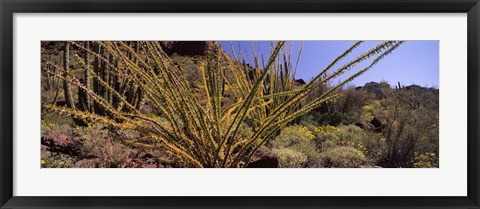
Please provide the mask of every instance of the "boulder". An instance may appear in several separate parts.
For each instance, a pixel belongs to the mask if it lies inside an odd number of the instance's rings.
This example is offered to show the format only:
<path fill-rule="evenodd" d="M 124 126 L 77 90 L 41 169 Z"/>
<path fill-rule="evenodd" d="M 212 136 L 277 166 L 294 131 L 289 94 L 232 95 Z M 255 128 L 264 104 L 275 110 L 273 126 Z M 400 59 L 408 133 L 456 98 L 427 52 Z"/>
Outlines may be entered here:
<path fill-rule="evenodd" d="M 163 41 L 160 43 L 162 48 L 169 56 L 173 54 L 177 54 L 183 56 L 201 56 L 206 55 L 207 52 L 215 50 L 215 47 L 214 42 L 210 41 Z"/>
<path fill-rule="evenodd" d="M 371 124 L 375 127 L 375 131 L 379 133 L 381 133 L 386 127 L 386 125 L 381 122 L 377 117 L 375 117 L 370 121 L 370 125 Z"/>
<path fill-rule="evenodd" d="M 306 82 L 302 79 L 296 79 L 295 81 L 295 85 L 301 86 L 306 84 Z"/>
<path fill-rule="evenodd" d="M 383 93 L 382 88 L 383 85 L 385 89 L 385 87 L 383 83 L 371 82 L 369 82 L 364 85 L 364 86 L 360 88 L 355 88 L 358 89 L 362 89 L 367 91 L 367 92 L 375 94 L 377 98 L 384 98 L 387 96 Z"/>
<path fill-rule="evenodd" d="M 273 157 L 268 157 L 266 156 L 254 161 L 253 161 L 246 166 L 248 168 L 277 168 L 279 167 L 279 163 L 278 159 Z"/>
<path fill-rule="evenodd" d="M 370 125 L 371 124 L 376 128 L 381 128 L 383 124 L 381 122 L 377 117 L 375 117 L 370 121 Z"/>
<path fill-rule="evenodd" d="M 367 122 L 363 121 L 358 121 L 354 124 L 357 126 L 365 130 L 371 131 L 375 131 L 375 127 L 371 124 Z"/>
<path fill-rule="evenodd" d="M 366 83 L 363 87 L 364 89 L 371 90 L 376 90 L 380 88 L 380 84 L 376 82 L 370 82 Z"/>
<path fill-rule="evenodd" d="M 382 131 L 386 126 L 376 117 L 375 117 L 369 122 L 362 121 L 358 121 L 354 124 L 357 126 L 365 130 L 379 132 L 377 133 L 381 133 Z"/>
<path fill-rule="evenodd" d="M 78 156 L 82 155 L 81 149 L 82 147 L 82 143 L 79 139 L 73 138 L 67 135 L 62 133 L 47 132 L 41 135 L 41 143 L 44 150 L 52 152 L 58 152 L 66 154 L 73 156 Z"/>
<path fill-rule="evenodd" d="M 90 159 L 83 159 L 76 162 L 75 163 L 75 167 L 80 168 L 99 168 L 100 161 L 98 159 L 94 158 Z"/>
<path fill-rule="evenodd" d="M 427 89 L 418 85 L 408 85 L 410 86 L 406 86 L 405 89 L 410 90 L 420 90 Z"/>

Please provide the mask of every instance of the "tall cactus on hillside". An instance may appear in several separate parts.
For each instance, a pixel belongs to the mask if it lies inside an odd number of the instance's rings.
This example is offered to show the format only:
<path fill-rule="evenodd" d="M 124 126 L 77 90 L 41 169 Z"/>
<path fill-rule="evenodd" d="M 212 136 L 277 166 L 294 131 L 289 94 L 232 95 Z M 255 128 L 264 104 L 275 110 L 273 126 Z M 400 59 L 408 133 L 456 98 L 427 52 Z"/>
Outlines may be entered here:
<path fill-rule="evenodd" d="M 70 72 L 69 65 L 70 44 L 70 42 L 69 41 L 65 41 L 64 54 L 63 64 L 64 74 L 65 79 L 64 79 L 63 83 L 64 91 L 65 101 L 68 107 L 71 108 L 75 109 L 75 104 L 71 88 L 70 81 L 69 81 L 71 76 L 69 72 Z"/>
<path fill-rule="evenodd" d="M 94 58 L 93 67 L 93 72 L 92 74 L 94 75 L 93 84 L 93 91 L 98 94 L 99 94 L 100 90 L 99 79 L 97 78 L 96 77 L 100 75 L 101 64 L 102 60 L 99 57 L 101 53 L 101 47 L 99 43 L 95 43 L 94 46 L 94 53 L 99 56 L 95 56 Z M 93 113 L 99 114 L 100 115 L 104 115 L 100 105 L 96 102 L 94 102 L 93 107 Z"/>
<path fill-rule="evenodd" d="M 92 108 L 90 95 L 86 94 L 85 93 L 84 100 L 84 110 L 89 111 L 91 111 Z M 85 68 L 84 75 L 84 82 L 85 86 L 87 89 L 91 89 L 91 85 L 90 76 L 87 69 L 86 70 Z M 85 50 L 84 55 L 84 61 L 86 65 L 87 68 L 89 67 L 89 55 L 88 51 Z M 88 49 L 90 48 L 90 43 L 89 41 L 85 41 L 85 48 Z"/>
<path fill-rule="evenodd" d="M 57 74 L 57 69 L 51 65 L 42 65 L 42 72 L 46 74 L 44 80 L 42 80 L 42 86 L 44 90 L 48 92 L 53 93 L 53 97 L 50 103 L 55 104 L 57 104 L 61 88 L 59 88 L 60 83 L 64 82 L 63 81 L 59 81 L 59 79 L 55 76 L 54 75 Z M 61 57 L 60 59 L 59 61 L 55 61 L 55 63 L 62 63 Z M 50 71 L 53 72 L 53 75 L 46 72 Z M 53 60 L 53 59 L 50 55 L 49 60 Z M 50 92 L 53 91 L 55 92 Z"/>
<path fill-rule="evenodd" d="M 119 63 L 110 52 L 103 50 L 100 42 L 94 42 L 94 47 L 90 50 L 90 42 L 84 42 L 83 45 L 76 42 L 72 42 L 74 46 L 83 51 L 83 58 L 81 58 L 78 52 L 72 54 L 84 70 L 83 79 L 78 80 L 86 87 L 84 88 L 78 88 L 78 98 L 80 110 L 95 113 L 106 117 L 108 113 L 98 102 L 91 99 L 91 95 L 87 93 L 88 89 L 89 89 L 104 99 L 106 103 L 110 104 L 116 109 L 127 111 L 124 107 L 123 102 L 118 99 L 112 92 L 109 87 L 123 95 L 129 103 L 135 104 L 135 106 L 139 109 L 144 96 L 139 86 L 134 84 L 129 78 L 125 78 L 117 72 L 119 69 Z M 139 61 L 131 55 L 128 58 L 137 63 Z M 135 53 L 139 52 L 139 46 L 138 43 L 135 47 Z M 90 63 L 90 56 L 93 55 L 93 63 Z M 105 81 L 105 85 L 101 84 Z"/>
<path fill-rule="evenodd" d="M 90 96 L 84 89 L 80 88 L 78 88 L 78 97 L 79 109 L 83 111 L 92 111 L 92 106 Z M 85 52 L 84 55 L 84 63 L 85 63 L 83 76 L 83 80 L 80 81 L 85 85 L 86 89 L 91 89 L 91 85 L 90 76 L 87 69 L 85 69 L 89 67 L 89 53 Z M 84 43 L 86 48 L 89 48 L 89 42 L 87 41 Z"/>

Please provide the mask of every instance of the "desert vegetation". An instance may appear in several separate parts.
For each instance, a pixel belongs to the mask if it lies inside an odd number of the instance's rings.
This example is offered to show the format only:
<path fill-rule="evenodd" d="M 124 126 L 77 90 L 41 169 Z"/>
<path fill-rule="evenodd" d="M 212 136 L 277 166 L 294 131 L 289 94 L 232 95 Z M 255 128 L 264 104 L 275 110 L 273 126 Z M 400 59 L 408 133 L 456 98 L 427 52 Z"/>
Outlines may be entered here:
<path fill-rule="evenodd" d="M 438 89 L 414 85 L 390 84 L 385 81 L 373 81 L 358 87 L 348 86 L 350 82 L 373 68 L 387 56 L 395 56 L 395 51 L 404 41 L 384 41 L 350 58 L 365 43 L 359 40 L 341 53 L 323 69 L 315 69 L 315 75 L 307 81 L 297 78 L 297 66 L 303 50 L 292 50 L 295 43 L 282 41 L 271 42 L 269 54 L 259 54 L 252 43 L 251 49 L 237 48 L 232 41 L 229 48 L 212 41 L 43 41 L 42 46 L 42 77 L 41 166 L 45 168 L 168 168 L 312 168 L 439 167 Z"/>

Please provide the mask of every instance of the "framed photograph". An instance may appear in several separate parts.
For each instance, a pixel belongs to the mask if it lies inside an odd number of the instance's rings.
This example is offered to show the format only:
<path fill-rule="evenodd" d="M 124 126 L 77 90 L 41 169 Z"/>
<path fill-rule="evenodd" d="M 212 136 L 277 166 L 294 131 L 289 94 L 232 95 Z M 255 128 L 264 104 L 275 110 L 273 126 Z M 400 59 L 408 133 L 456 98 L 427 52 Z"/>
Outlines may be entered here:
<path fill-rule="evenodd" d="M 196 0 L 175 1 L 159 0 L 137 2 L 129 0 L 71 1 L 13 1 L 1 0 L 1 58 L 0 204 L 1 208 L 277 208 L 479 208 L 478 106 L 479 82 L 479 0 L 455 1 L 451 0 L 385 1 L 355 0 L 327 1 L 319 0 L 303 1 L 281 0 L 238 1 Z"/>

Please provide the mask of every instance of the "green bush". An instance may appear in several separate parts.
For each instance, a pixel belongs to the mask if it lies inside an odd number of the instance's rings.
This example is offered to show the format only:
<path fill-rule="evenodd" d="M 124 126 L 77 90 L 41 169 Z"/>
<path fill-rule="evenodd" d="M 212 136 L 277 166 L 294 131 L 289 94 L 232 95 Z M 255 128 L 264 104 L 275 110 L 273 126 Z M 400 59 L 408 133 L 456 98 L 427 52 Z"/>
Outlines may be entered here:
<path fill-rule="evenodd" d="M 315 130 L 319 124 L 315 121 L 316 117 L 315 115 L 309 114 L 304 116 L 300 119 L 299 120 L 298 125 L 306 127 L 310 132 L 314 133 L 315 131 Z"/>
<path fill-rule="evenodd" d="M 315 141 L 318 147 L 322 149 L 326 146 L 330 146 L 333 145 L 339 141 L 340 139 L 338 136 L 338 131 L 339 133 L 340 129 L 334 126 L 327 125 L 325 126 L 318 126 L 314 131 L 316 137 Z"/>
<path fill-rule="evenodd" d="M 328 167 L 349 168 L 355 168 L 363 165 L 366 159 L 365 155 L 361 151 L 349 146 L 339 146 L 341 147 L 336 147 L 325 151 L 320 154 L 320 158 L 324 167 Z"/>
<path fill-rule="evenodd" d="M 44 133 L 48 131 L 53 132 L 57 132 L 66 134 L 70 134 L 74 133 L 74 122 L 72 118 L 67 115 L 60 114 L 53 112 L 47 113 L 49 112 L 44 112 L 42 113 L 41 126 L 41 132 Z"/>
<path fill-rule="evenodd" d="M 81 136 L 84 141 L 83 148 L 82 150 L 84 151 L 86 156 L 94 156 L 98 158 L 100 167 L 120 167 L 121 165 L 126 159 L 130 153 L 130 149 L 119 142 L 117 142 L 108 134 L 108 130 L 104 129 L 100 126 L 92 126 L 94 127 L 85 128 L 78 132 L 84 132 Z M 128 136 L 128 134 L 122 133 L 123 136 Z"/>
<path fill-rule="evenodd" d="M 323 125 L 330 125 L 337 126 L 339 125 L 351 123 L 353 120 L 354 122 L 354 117 L 348 113 L 338 112 L 339 111 L 335 111 L 333 112 L 329 112 L 322 114 L 319 115 L 317 119 L 318 124 Z"/>
<path fill-rule="evenodd" d="M 303 126 L 298 126 L 297 125 L 293 126 L 287 127 L 283 129 L 282 130 L 277 138 L 271 142 L 273 148 L 274 147 L 287 147 L 295 144 L 312 142 L 315 137 L 307 128 Z"/>
<path fill-rule="evenodd" d="M 383 154 L 384 146 L 385 146 L 384 139 L 382 133 L 371 132 L 362 129 L 357 126 L 353 125 L 348 125 L 350 126 L 345 126 L 341 127 L 338 135 L 341 140 L 341 145 L 345 146 L 349 146 L 356 149 L 361 151 L 367 158 L 366 160 L 368 164 L 373 165 L 377 165 L 379 160 Z"/>
<path fill-rule="evenodd" d="M 413 163 L 415 168 L 439 168 L 438 155 L 432 152 L 430 153 L 424 153 L 420 154 L 416 152 L 414 154 L 414 158 Z"/>
<path fill-rule="evenodd" d="M 320 158 L 313 160 L 311 166 L 318 167 L 357 167 L 363 164 L 375 164 L 378 157 L 375 150 L 377 149 L 379 137 L 377 134 L 366 131 L 358 127 L 353 125 L 336 127 L 327 125 L 328 126 L 320 126 L 315 129 L 317 147 L 318 146 L 321 151 Z"/>
<path fill-rule="evenodd" d="M 338 135 L 337 135 L 342 141 L 346 142 L 350 141 L 358 143 L 359 142 L 364 143 L 368 143 L 372 138 L 372 133 L 368 131 L 364 130 L 357 126 L 353 125 L 349 125 L 347 126 L 343 126 L 339 128 Z"/>
<path fill-rule="evenodd" d="M 126 160 L 130 152 L 130 150 L 120 144 L 108 141 L 104 138 L 94 138 L 85 141 L 84 146 L 84 150 L 90 155 L 95 156 L 99 158 L 99 166 L 104 167 L 113 168 L 120 167 L 122 163 Z"/>
<path fill-rule="evenodd" d="M 41 167 L 44 168 L 71 168 L 75 167 L 74 164 L 75 161 L 71 156 L 61 153 L 43 152 L 41 158 Z"/>
<path fill-rule="evenodd" d="M 438 153 L 438 135 L 439 131 L 438 112 L 439 108 L 438 103 L 438 90 L 426 89 L 410 86 L 409 88 L 389 89 L 385 91 L 386 98 L 382 100 L 379 104 L 373 105 L 373 113 L 388 127 L 383 130 L 383 144 L 379 149 L 383 152 L 377 164 L 383 167 L 416 167 L 415 163 L 415 156 L 414 152 L 421 153 Z"/>
<path fill-rule="evenodd" d="M 305 154 L 290 148 L 275 148 L 273 149 L 272 150 L 272 155 L 274 156 L 278 159 L 280 168 L 299 168 L 303 167 L 307 164 L 308 160 L 308 158 Z"/>
<path fill-rule="evenodd" d="M 356 149 L 362 152 L 367 158 L 367 162 L 370 164 L 376 164 L 381 154 L 381 149 L 382 145 L 381 140 L 382 137 L 380 133 L 375 133 L 364 130 L 354 125 L 350 125 L 346 126 L 342 126 L 338 127 L 330 126 L 320 126 L 315 129 L 317 147 L 321 150 L 324 151 L 340 146 L 348 146 Z"/>
<path fill-rule="evenodd" d="M 372 100 L 376 99 L 376 95 L 372 93 L 368 92 L 368 90 L 362 89 L 357 89 L 353 87 L 348 87 L 350 88 L 340 90 L 339 93 L 342 95 L 337 99 L 336 99 L 333 105 L 335 111 L 336 111 L 358 117 L 358 116 L 362 111 L 362 106 L 366 103 Z M 349 122 L 354 122 L 353 120 Z"/>
<path fill-rule="evenodd" d="M 319 153 L 315 145 L 314 141 L 315 137 L 306 127 L 302 126 L 294 125 L 296 126 L 291 126 L 284 129 L 280 132 L 280 135 L 271 142 L 272 153 L 275 157 L 279 158 L 283 158 L 283 165 L 298 164 L 298 159 L 304 159 L 297 154 L 293 154 L 293 150 L 294 151 L 301 154 L 306 157 L 307 161 L 318 157 Z M 297 159 L 295 163 L 289 163 L 285 161 L 289 159 Z M 296 156 L 291 158 L 283 156 L 279 156 L 278 154 Z M 278 150 L 275 152 L 273 152 L 273 148 Z M 289 149 L 286 151 L 283 149 Z M 282 151 L 277 151 L 279 150 L 284 150 Z M 282 164 L 282 162 L 279 163 Z"/>

